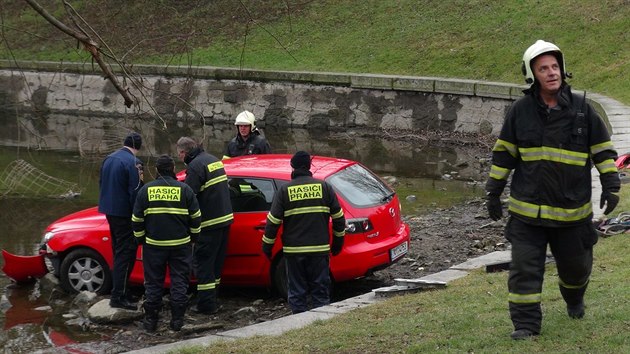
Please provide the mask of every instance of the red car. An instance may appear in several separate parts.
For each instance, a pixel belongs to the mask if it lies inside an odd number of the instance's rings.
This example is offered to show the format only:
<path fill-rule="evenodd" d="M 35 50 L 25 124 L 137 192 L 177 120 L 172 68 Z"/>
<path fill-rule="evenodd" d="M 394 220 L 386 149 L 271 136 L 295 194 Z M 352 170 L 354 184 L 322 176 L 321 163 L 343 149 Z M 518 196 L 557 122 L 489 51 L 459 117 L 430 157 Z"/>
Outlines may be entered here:
<path fill-rule="evenodd" d="M 410 235 L 409 226 L 402 221 L 399 201 L 394 191 L 376 175 L 359 163 L 344 159 L 316 156 L 312 160 L 312 171 L 315 178 L 324 179 L 332 185 L 337 193 L 347 221 L 347 231 L 343 250 L 339 255 L 331 258 L 330 271 L 335 283 L 363 277 L 376 270 L 387 267 L 407 253 Z M 251 155 L 224 160 L 225 169 L 228 176 L 234 213 L 234 222 L 231 227 L 226 260 L 222 276 L 222 285 L 273 287 L 281 294 L 286 294 L 286 273 L 282 270 L 285 265 L 281 242 L 276 242 L 273 252 L 273 261 L 269 261 L 261 251 L 261 241 L 267 216 L 274 194 L 279 187 L 290 180 L 291 171 L 290 162 L 291 155 Z M 31 257 L 31 269 L 25 269 L 25 257 L 14 256 L 4 251 L 5 265 L 3 269 L 8 276 L 18 281 L 30 276 L 43 276 L 41 266 L 45 263 L 37 258 L 47 257 L 51 260 L 55 275 L 60 279 L 61 286 L 68 292 L 76 292 L 86 290 L 102 294 L 109 292 L 111 288 L 112 252 L 108 224 L 105 217 L 94 207 L 61 218 L 47 227 L 40 256 Z M 130 278 L 131 284 L 143 285 L 142 247 L 139 247 L 135 266 Z M 183 170 L 177 176 L 181 180 L 185 177 Z"/>

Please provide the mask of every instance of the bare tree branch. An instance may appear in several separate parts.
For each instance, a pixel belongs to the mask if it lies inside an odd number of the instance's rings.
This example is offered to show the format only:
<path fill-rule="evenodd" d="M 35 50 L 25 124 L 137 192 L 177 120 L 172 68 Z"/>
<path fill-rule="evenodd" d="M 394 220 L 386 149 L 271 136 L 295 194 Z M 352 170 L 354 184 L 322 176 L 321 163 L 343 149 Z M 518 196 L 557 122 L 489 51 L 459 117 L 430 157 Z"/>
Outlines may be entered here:
<path fill-rule="evenodd" d="M 128 88 L 123 87 L 119 82 L 117 78 L 111 70 L 109 66 L 104 62 L 100 55 L 100 51 L 98 45 L 86 34 L 73 29 L 58 20 L 50 14 L 34 0 L 25 0 L 30 6 L 50 23 L 60 30 L 81 42 L 86 50 L 90 53 L 105 75 L 112 83 L 117 91 L 123 96 L 125 106 L 130 107 L 133 105 L 134 101 L 129 92 Z"/>

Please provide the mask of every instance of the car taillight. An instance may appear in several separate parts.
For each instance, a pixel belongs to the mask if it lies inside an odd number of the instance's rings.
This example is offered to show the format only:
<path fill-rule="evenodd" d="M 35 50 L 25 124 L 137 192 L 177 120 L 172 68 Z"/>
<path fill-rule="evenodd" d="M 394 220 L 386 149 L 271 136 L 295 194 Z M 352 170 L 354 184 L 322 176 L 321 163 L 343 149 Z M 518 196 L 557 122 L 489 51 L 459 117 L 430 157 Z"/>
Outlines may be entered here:
<path fill-rule="evenodd" d="M 367 232 L 373 230 L 373 227 L 371 223 L 368 218 L 358 218 L 354 219 L 346 219 L 346 233 L 350 234 L 357 233 L 362 233 Z"/>

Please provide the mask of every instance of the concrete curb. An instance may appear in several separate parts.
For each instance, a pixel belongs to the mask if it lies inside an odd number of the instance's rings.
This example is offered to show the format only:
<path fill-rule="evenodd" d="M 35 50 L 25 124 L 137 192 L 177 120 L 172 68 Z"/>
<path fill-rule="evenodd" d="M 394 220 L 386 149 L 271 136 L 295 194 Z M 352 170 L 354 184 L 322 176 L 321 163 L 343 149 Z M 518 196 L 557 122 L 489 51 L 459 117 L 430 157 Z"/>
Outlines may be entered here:
<path fill-rule="evenodd" d="M 500 263 L 510 263 L 510 251 L 496 251 L 451 267 L 447 270 L 417 279 L 397 279 L 397 282 L 406 284 L 376 289 L 371 292 L 302 313 L 283 317 L 278 319 L 202 337 L 135 350 L 126 353 L 141 354 L 168 353 L 176 350 L 194 346 L 208 346 L 218 341 L 226 341 L 257 336 L 270 336 L 281 335 L 287 331 L 304 327 L 316 321 L 326 320 L 355 309 L 365 307 L 384 300 L 390 295 L 423 290 L 429 285 L 445 286 L 452 281 L 468 275 L 468 271 Z"/>

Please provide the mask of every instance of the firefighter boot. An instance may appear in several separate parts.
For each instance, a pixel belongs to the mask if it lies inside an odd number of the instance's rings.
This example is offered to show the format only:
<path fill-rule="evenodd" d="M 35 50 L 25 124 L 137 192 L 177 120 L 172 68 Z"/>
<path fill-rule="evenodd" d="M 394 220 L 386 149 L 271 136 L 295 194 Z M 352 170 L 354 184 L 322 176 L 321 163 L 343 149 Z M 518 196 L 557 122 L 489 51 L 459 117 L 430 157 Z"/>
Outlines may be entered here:
<path fill-rule="evenodd" d="M 585 312 L 584 308 L 584 304 L 585 303 L 581 302 L 576 305 L 572 306 L 567 304 L 567 312 L 570 318 L 576 319 L 580 319 L 584 317 Z"/>
<path fill-rule="evenodd" d="M 159 317 L 159 307 L 154 307 L 145 305 L 144 304 L 145 317 L 143 321 L 143 326 L 145 330 L 149 332 L 153 332 L 156 330 Z"/>
<path fill-rule="evenodd" d="M 534 337 L 538 335 L 538 333 L 536 333 L 528 329 L 517 329 L 511 333 L 511 338 L 514 340 L 522 340 Z"/>
<path fill-rule="evenodd" d="M 586 286 L 578 289 L 569 289 L 564 287 L 560 285 L 559 289 L 567 305 L 567 312 L 569 317 L 575 319 L 580 319 L 584 317 L 585 312 L 584 299 L 583 301 L 585 290 L 586 292 Z"/>
<path fill-rule="evenodd" d="M 180 331 L 183 326 L 185 310 L 186 310 L 186 304 L 171 304 L 171 319 L 169 324 L 169 328 L 174 331 Z"/>

